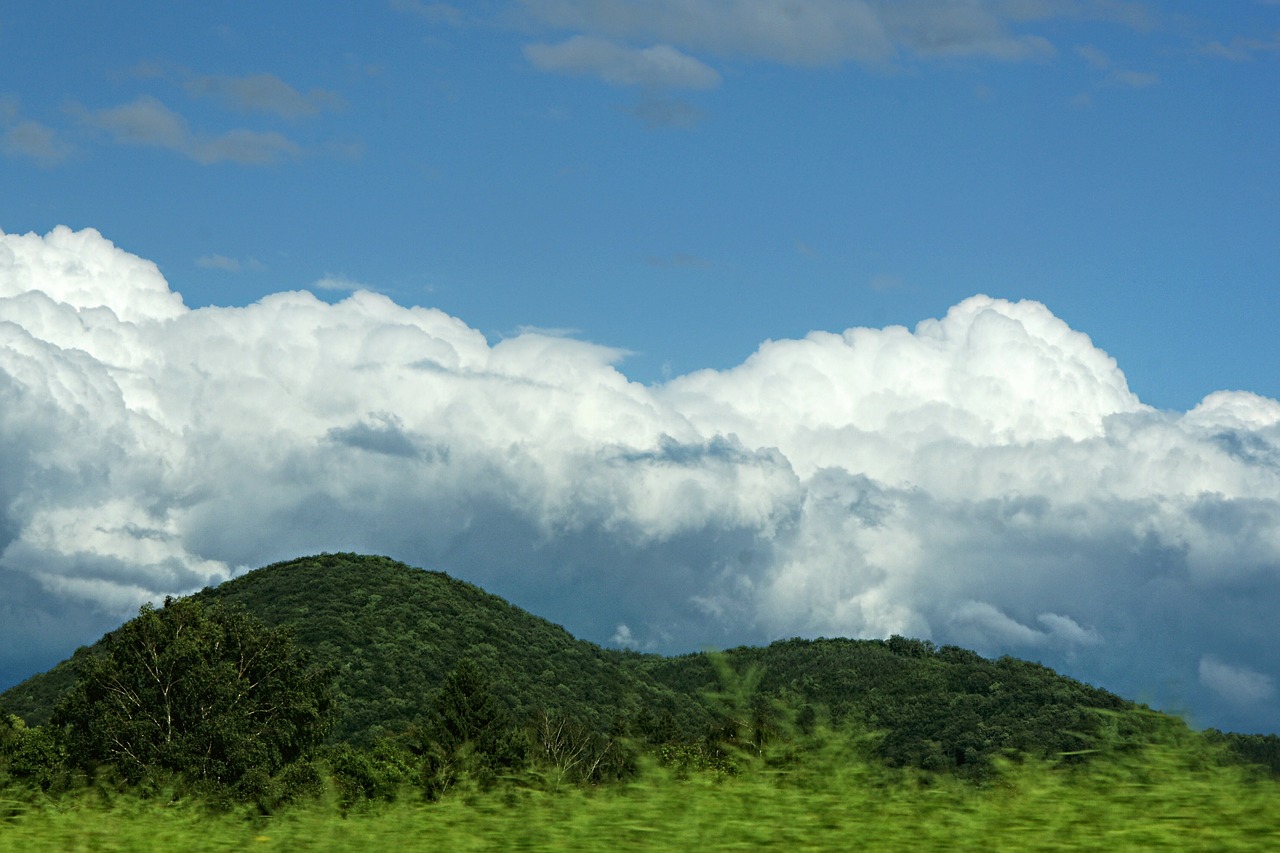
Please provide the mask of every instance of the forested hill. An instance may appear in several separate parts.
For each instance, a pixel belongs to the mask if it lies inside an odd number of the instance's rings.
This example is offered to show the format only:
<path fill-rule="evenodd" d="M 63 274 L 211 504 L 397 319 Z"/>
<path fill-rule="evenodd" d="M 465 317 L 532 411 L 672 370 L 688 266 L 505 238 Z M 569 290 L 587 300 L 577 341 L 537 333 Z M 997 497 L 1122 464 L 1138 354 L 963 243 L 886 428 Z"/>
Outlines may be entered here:
<path fill-rule="evenodd" d="M 517 720 L 544 710 L 570 714 L 597 729 L 607 730 L 616 717 L 632 717 L 642 708 L 686 706 L 684 698 L 624 665 L 624 655 L 578 639 L 559 626 L 535 616 L 478 587 L 441 573 L 413 568 L 388 558 L 338 554 L 305 558 L 264 568 L 202 592 L 199 596 L 240 605 L 269 624 L 294 625 L 300 644 L 312 650 L 319 662 L 334 664 L 341 714 L 337 736 L 359 740 L 384 730 L 394 731 L 419 718 L 426 700 L 463 658 L 472 660 L 484 674 Z"/>
<path fill-rule="evenodd" d="M 475 664 L 516 720 L 529 720 L 544 712 L 570 716 L 597 731 L 623 732 L 654 743 L 703 737 L 717 714 L 713 694 L 726 675 L 706 653 L 669 658 L 600 648 L 475 587 L 437 572 L 413 568 L 384 557 L 328 554 L 271 565 L 196 594 L 195 598 L 238 606 L 271 625 L 292 625 L 299 642 L 318 662 L 333 665 L 340 716 L 333 737 L 357 743 L 400 732 L 422 720 L 445 677 L 466 658 Z M 942 769 L 980 766 L 992 755 L 1010 751 L 1050 754 L 1088 749 L 1101 730 L 1141 726 L 1138 706 L 1034 664 L 1009 658 L 987 660 L 970 651 L 897 637 L 886 640 L 786 640 L 765 647 L 732 649 L 721 657 L 754 693 L 754 704 L 766 717 L 780 696 L 796 708 L 808 707 L 882 734 L 879 751 L 893 764 Z M 75 658 L 0 695 L 0 703 L 36 725 L 47 721 L 55 703 L 75 680 Z"/>
<path fill-rule="evenodd" d="M 497 696 L 517 720 L 542 710 L 569 714 L 596 729 L 608 730 L 615 717 L 634 717 L 641 708 L 670 710 L 689 727 L 697 726 L 700 708 L 623 662 L 628 655 L 573 638 L 567 631 L 471 584 L 382 557 L 347 554 L 325 554 L 270 565 L 195 594 L 194 599 L 240 606 L 269 625 L 291 625 L 301 646 L 309 650 L 317 663 L 333 665 L 340 716 L 333 736 L 358 743 L 419 721 L 435 690 L 463 658 L 471 659 L 490 681 Z M 33 723 L 46 723 L 57 700 L 74 682 L 74 658 L 1 694 L 0 703 Z M 92 653 L 93 646 L 76 654 Z"/>
<path fill-rule="evenodd" d="M 1009 657 L 989 661 L 966 649 L 896 636 L 886 640 L 819 639 L 778 641 L 765 648 L 743 647 L 727 651 L 723 658 L 736 672 L 758 671 L 761 694 L 791 696 L 803 703 L 825 708 L 837 720 L 853 718 L 866 730 L 880 733 L 879 753 L 893 765 L 938 769 L 983 764 L 990 755 L 1014 753 L 1049 754 L 1090 749 L 1103 728 L 1135 733 L 1149 724 L 1148 712 L 1137 715 L 1138 706 L 1111 693 L 1065 677 L 1041 665 Z M 719 678 L 712 659 L 703 654 L 677 658 L 644 660 L 641 664 L 656 681 L 686 695 L 696 695 L 715 689 Z"/>

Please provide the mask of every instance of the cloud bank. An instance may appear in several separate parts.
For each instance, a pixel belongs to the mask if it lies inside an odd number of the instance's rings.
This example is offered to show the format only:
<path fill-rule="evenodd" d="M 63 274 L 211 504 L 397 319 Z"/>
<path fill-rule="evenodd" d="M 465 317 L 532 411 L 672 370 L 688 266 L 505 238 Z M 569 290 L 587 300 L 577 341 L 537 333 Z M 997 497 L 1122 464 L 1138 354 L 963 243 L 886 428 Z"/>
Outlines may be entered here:
<path fill-rule="evenodd" d="M 382 553 L 472 580 L 593 640 L 669 652 L 788 636 L 908 634 L 1036 660 L 1222 728 L 1280 730 L 1272 700 L 1280 659 L 1271 631 L 1280 598 L 1280 403 L 1242 391 L 1216 392 L 1188 413 L 1155 411 L 1137 399 L 1116 362 L 1040 304 L 975 296 L 914 327 L 858 328 L 766 343 L 735 369 L 692 373 L 653 387 L 630 382 L 616 366 L 623 354 L 608 347 L 531 331 L 492 344 L 460 319 L 361 290 L 332 305 L 306 292 L 277 293 L 247 307 L 188 309 L 151 263 L 119 249 L 96 232 L 58 228 L 46 235 L 0 235 L 0 675 L 13 683 L 119 622 L 143 601 L 195 590 L 274 560 L 331 549 Z"/>

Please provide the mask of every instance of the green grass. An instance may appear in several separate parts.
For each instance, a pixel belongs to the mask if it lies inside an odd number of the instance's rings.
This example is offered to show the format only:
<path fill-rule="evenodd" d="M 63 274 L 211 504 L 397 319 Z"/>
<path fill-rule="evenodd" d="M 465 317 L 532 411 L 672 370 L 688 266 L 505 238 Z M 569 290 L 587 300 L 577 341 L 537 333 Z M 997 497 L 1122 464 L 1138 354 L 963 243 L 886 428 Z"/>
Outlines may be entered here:
<path fill-rule="evenodd" d="M 1125 751 L 1071 768 L 1036 762 L 1004 765 L 984 787 L 946 777 L 891 771 L 858 756 L 852 747 L 829 746 L 785 771 L 759 763 L 734 777 L 695 773 L 684 779 L 652 766 L 632 783 L 588 789 L 566 786 L 553 790 L 528 778 L 485 791 L 456 789 L 430 804 L 409 790 L 394 802 L 370 802 L 345 815 L 332 799 L 288 807 L 265 817 L 248 808 L 218 814 L 196 800 L 169 802 L 89 792 L 49 800 L 0 798 L 0 851 L 388 850 L 398 853 L 421 850 L 825 850 L 1259 850 L 1280 848 L 1280 783 L 1181 746 L 1157 745 Z"/>

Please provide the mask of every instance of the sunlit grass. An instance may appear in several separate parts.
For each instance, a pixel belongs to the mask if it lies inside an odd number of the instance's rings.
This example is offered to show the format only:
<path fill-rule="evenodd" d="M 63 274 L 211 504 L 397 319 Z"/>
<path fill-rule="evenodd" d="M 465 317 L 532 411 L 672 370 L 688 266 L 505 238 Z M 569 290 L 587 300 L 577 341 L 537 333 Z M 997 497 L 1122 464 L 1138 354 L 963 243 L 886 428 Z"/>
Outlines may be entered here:
<path fill-rule="evenodd" d="M 830 745 L 783 770 L 760 761 L 734 777 L 695 772 L 685 778 L 652 766 L 630 783 L 592 788 L 561 786 L 551 790 L 531 779 L 509 781 L 486 792 L 461 787 L 430 804 L 409 789 L 394 802 L 372 802 L 344 814 L 332 798 L 284 808 L 269 816 L 247 807 L 218 814 L 194 799 L 172 802 L 86 792 L 53 800 L 6 799 L 0 805 L 0 849 L 17 851 L 278 850 L 677 850 L 956 850 L 1160 849 L 1181 850 L 1260 850 L 1280 847 L 1280 784 L 1181 747 L 1158 744 L 1109 755 L 1072 768 L 1037 762 L 1004 764 L 986 785 L 884 769 L 846 747 Z"/>

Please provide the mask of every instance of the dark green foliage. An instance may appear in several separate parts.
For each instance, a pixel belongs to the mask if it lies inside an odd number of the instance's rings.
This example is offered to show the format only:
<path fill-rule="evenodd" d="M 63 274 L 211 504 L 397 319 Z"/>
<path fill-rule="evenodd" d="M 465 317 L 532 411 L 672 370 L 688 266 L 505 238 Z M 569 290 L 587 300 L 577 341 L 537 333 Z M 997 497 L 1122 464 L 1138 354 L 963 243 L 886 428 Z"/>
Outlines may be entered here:
<path fill-rule="evenodd" d="M 568 715 L 544 713 L 532 724 L 530 737 L 536 757 L 546 769 L 553 786 L 563 782 L 592 785 L 629 778 L 635 774 L 638 768 L 636 752 L 618 728 L 608 734 L 596 731 Z"/>
<path fill-rule="evenodd" d="M 692 695 L 704 690 L 715 696 L 726 666 L 743 673 L 756 669 L 756 689 L 765 697 L 791 696 L 797 706 L 807 704 L 828 708 L 835 722 L 850 720 L 866 730 L 881 732 L 877 753 L 891 765 L 983 775 L 993 757 L 1011 752 L 1045 756 L 1088 748 L 1100 734 L 1099 718 L 1091 709 L 1124 710 L 1138 707 L 1107 692 L 1064 677 L 1040 665 L 1005 657 L 993 662 L 958 647 L 937 647 L 926 641 L 894 637 L 884 641 L 831 639 L 779 641 L 765 648 L 741 647 L 716 656 L 696 655 L 647 661 L 643 665 L 654 678 L 674 689 Z M 745 732 L 748 728 L 740 718 L 737 730 Z"/>
<path fill-rule="evenodd" d="M 63 790 L 70 784 L 71 775 L 66 765 L 64 747 L 49 729 L 42 727 L 29 728 L 20 717 L 11 714 L 0 705 L 0 788 L 7 782 L 18 782 L 48 792 Z"/>
<path fill-rule="evenodd" d="M 528 758 L 528 743 L 524 732 L 517 728 L 505 708 L 494 696 L 489 682 L 474 662 L 464 658 L 446 678 L 442 686 L 434 695 L 428 725 L 410 730 L 414 751 L 422 756 L 421 783 L 428 796 L 433 798 L 462 779 L 472 780 L 487 788 L 501 775 L 524 767 Z"/>
<path fill-rule="evenodd" d="M 490 691 L 489 685 L 474 662 L 464 658 L 444 681 L 435 702 L 436 729 L 439 741 L 446 750 L 456 751 L 469 741 L 480 753 L 496 756 L 500 751 L 504 733 L 513 728 L 506 712 Z"/>
<path fill-rule="evenodd" d="M 386 739 L 380 739 L 364 748 L 357 748 L 347 744 L 337 744 L 326 748 L 324 752 L 342 807 L 347 810 L 364 800 L 395 800 L 402 788 L 412 781 L 417 759 L 399 744 Z"/>
<path fill-rule="evenodd" d="M 773 729 L 775 713 L 768 698 L 760 691 L 764 670 L 758 665 L 750 664 L 740 673 L 735 671 L 725 655 L 711 653 L 708 658 L 716 675 L 716 683 L 704 690 L 702 699 L 711 710 L 711 722 L 707 739 L 708 745 L 721 751 L 727 756 L 740 752 L 753 759 L 761 755 Z"/>
<path fill-rule="evenodd" d="M 72 657 L 59 663 L 48 671 L 31 677 L 2 694 L 3 701 L 11 713 L 18 715 L 30 726 L 42 726 L 49 722 L 53 709 L 61 697 L 71 690 L 76 681 L 80 663 L 85 656 L 93 653 L 89 647 L 81 647 L 75 651 Z"/>
<path fill-rule="evenodd" d="M 387 558 L 329 554 L 274 564 L 198 594 L 197 599 L 235 602 L 269 624 L 295 626 L 299 643 L 312 650 L 318 660 L 336 667 L 335 691 L 340 709 L 333 738 L 360 744 L 425 723 L 431 699 L 462 659 L 469 659 L 488 686 L 495 701 L 516 725 L 528 723 L 544 711 L 569 714 L 597 731 L 607 731 L 616 717 L 633 718 L 644 708 L 670 708 L 690 733 L 701 727 L 700 711 L 685 699 L 626 665 L 631 656 L 575 639 L 561 627 L 534 616 L 474 586 L 440 573 L 412 568 Z"/>
<path fill-rule="evenodd" d="M 242 608 L 268 625 L 292 626 L 298 644 L 335 671 L 334 693 L 341 712 L 329 740 L 363 748 L 394 741 L 412 752 L 410 773 L 429 793 L 468 778 L 479 781 L 525 772 L 531 766 L 551 779 L 592 783 L 627 775 L 636 762 L 628 742 L 648 744 L 678 766 L 723 771 L 767 752 L 771 739 L 809 733 L 826 723 L 844 730 L 876 733 L 868 748 L 889 764 L 984 778 L 1000 755 L 1033 755 L 1066 762 L 1087 762 L 1103 740 L 1138 743 L 1150 738 L 1138 706 L 1035 664 L 1008 658 L 989 660 L 965 649 L 901 637 L 884 640 L 782 640 L 767 647 L 671 657 L 603 650 L 474 587 L 440 573 L 411 568 L 386 558 L 334 553 L 275 564 L 191 597 L 194 602 Z M 48 719 L 48 703 L 75 682 L 72 666 L 91 673 L 119 630 L 44 676 L 37 676 L 0 697 L 32 720 Z M 382 796 L 376 774 L 349 757 L 336 759 L 348 789 Z M 1234 748 L 1265 762 L 1274 743 L 1244 738 Z M 271 788 L 272 770 L 245 781 L 246 787 Z"/>
<path fill-rule="evenodd" d="M 310 666 L 308 654 L 294 642 L 290 629 L 268 627 L 246 613 L 223 606 L 207 606 L 193 599 L 167 599 L 162 609 L 145 605 L 137 617 L 105 637 L 97 654 L 81 656 L 79 680 L 53 711 L 52 725 L 62 729 L 69 754 L 83 767 L 108 762 L 131 783 L 154 771 L 173 772 L 190 779 L 226 786 L 247 785 L 251 794 L 284 765 L 299 758 L 327 732 L 334 710 L 328 670 Z"/>
<path fill-rule="evenodd" d="M 1275 735 L 1225 733 L 1215 729 L 1210 729 L 1205 733 L 1210 741 L 1222 745 L 1231 753 L 1246 762 L 1266 769 L 1271 775 L 1280 777 L 1280 738 Z"/>

